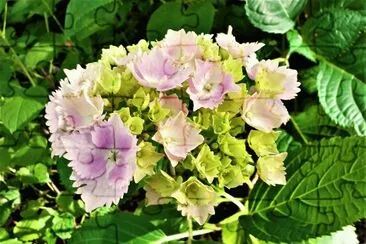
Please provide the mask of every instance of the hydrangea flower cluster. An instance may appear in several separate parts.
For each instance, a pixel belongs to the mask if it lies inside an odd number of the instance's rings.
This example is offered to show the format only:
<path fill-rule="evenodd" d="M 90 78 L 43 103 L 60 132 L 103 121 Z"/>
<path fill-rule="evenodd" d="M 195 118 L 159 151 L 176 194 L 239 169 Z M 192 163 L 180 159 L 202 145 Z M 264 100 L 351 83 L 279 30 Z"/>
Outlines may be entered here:
<path fill-rule="evenodd" d="M 288 154 L 277 151 L 276 140 L 281 132 L 275 130 L 290 119 L 282 100 L 293 99 L 300 90 L 296 71 L 283 66 L 273 60 L 258 60 L 256 52 L 265 45 L 261 43 L 237 43 L 230 26 L 228 33 L 221 33 L 216 36 L 190 32 L 169 30 L 163 40 L 150 43 L 144 40 L 130 46 L 111 46 L 103 51 L 99 62 L 87 64 L 85 68 L 78 66 L 73 70 L 65 70 L 66 78 L 60 82 L 60 88 L 52 94 L 46 108 L 46 115 L 53 155 L 64 157 L 70 161 L 69 165 L 72 169 L 71 179 L 86 206 L 88 212 L 105 205 L 117 204 L 127 191 L 132 180 L 145 189 L 147 205 L 174 202 L 183 215 L 194 219 L 201 224 L 205 223 L 210 215 L 215 213 L 214 207 L 218 205 L 225 190 L 247 184 L 252 187 L 252 179 L 256 174 L 269 185 L 286 184 L 285 171 L 283 162 Z M 251 154 L 246 150 L 249 146 Z"/>

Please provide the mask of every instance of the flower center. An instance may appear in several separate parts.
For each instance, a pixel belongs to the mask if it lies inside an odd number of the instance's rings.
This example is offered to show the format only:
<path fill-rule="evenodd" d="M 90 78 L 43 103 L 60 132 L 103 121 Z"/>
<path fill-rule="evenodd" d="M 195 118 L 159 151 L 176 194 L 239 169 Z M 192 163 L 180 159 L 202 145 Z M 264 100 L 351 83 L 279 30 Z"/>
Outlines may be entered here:
<path fill-rule="evenodd" d="M 210 92 L 212 88 L 212 84 L 210 83 L 209 83 L 204 86 L 204 90 L 207 92 Z"/>
<path fill-rule="evenodd" d="M 114 163 L 116 163 L 120 158 L 119 152 L 114 150 L 112 151 L 110 151 L 108 155 L 108 160 Z"/>

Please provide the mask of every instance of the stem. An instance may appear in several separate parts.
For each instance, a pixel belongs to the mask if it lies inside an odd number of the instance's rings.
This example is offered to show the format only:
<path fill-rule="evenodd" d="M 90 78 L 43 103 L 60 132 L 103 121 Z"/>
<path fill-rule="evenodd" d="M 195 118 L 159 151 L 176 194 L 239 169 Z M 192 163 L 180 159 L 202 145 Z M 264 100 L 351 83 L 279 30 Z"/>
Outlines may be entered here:
<path fill-rule="evenodd" d="M 22 61 L 19 57 L 15 51 L 10 45 L 10 44 L 7 39 L 5 35 L 4 36 L 3 33 L 0 36 L 3 40 L 6 45 L 8 46 L 10 51 L 13 55 L 15 60 L 18 64 L 22 70 L 25 75 L 26 75 L 30 82 L 32 86 L 36 86 L 36 83 L 33 79 L 25 66 Z"/>
<path fill-rule="evenodd" d="M 7 2 L 6 0 L 4 11 L 4 20 L 2 34 L 4 37 L 6 33 L 7 17 Z"/>
<path fill-rule="evenodd" d="M 289 64 L 289 62 L 287 58 L 285 58 L 279 57 L 281 58 L 277 58 L 272 61 L 282 62 L 285 63 L 285 64 L 288 68 Z"/>
<path fill-rule="evenodd" d="M 62 32 L 64 32 L 64 30 L 61 24 L 56 17 L 50 7 L 45 0 L 42 0 L 42 2 L 46 7 L 52 17 Z"/>
<path fill-rule="evenodd" d="M 44 16 L 46 28 L 47 33 L 49 33 L 50 30 L 49 29 L 48 16 L 46 12 L 44 12 Z"/>
<path fill-rule="evenodd" d="M 48 183 L 47 184 L 51 190 L 57 193 L 58 195 L 60 192 L 58 188 L 57 188 L 55 184 L 51 181 L 52 182 Z"/>
<path fill-rule="evenodd" d="M 176 174 L 175 167 L 172 166 L 170 162 L 169 161 L 170 172 L 172 176 L 176 176 Z"/>
<path fill-rule="evenodd" d="M 237 199 L 224 191 L 223 192 L 219 193 L 223 196 L 228 199 L 238 207 L 241 211 L 245 210 L 245 206 Z"/>
<path fill-rule="evenodd" d="M 189 237 L 189 233 L 187 232 L 183 232 L 183 233 L 167 236 L 160 240 L 160 243 L 168 242 L 170 241 L 179 240 L 184 238 L 188 238 Z M 214 230 L 210 229 L 205 229 L 194 231 L 192 233 L 192 237 L 206 234 L 217 231 L 222 230 L 219 228 Z"/>
<path fill-rule="evenodd" d="M 305 136 L 302 132 L 295 120 L 291 117 L 290 118 L 290 119 L 295 128 L 297 132 L 300 136 L 306 145 L 309 145 L 309 142 Z"/>
<path fill-rule="evenodd" d="M 191 217 L 187 217 L 188 227 L 189 231 L 188 229 L 188 238 L 187 243 L 190 244 L 192 243 L 193 237 L 193 228 L 192 221 Z"/>

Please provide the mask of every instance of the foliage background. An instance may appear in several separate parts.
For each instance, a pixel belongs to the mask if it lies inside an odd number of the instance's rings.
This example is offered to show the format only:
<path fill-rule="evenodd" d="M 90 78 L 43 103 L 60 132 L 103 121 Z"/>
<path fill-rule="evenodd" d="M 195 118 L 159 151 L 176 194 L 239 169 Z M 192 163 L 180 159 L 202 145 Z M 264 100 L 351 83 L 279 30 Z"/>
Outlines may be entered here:
<path fill-rule="evenodd" d="M 0 243 L 18 243 L 30 241 L 53 243 L 65 241 L 72 237 L 71 242 L 100 240 L 143 243 L 188 230 L 184 218 L 171 206 L 145 208 L 143 202 L 144 192 L 133 184 L 127 196 L 116 208 L 102 209 L 89 215 L 84 212 L 82 202 L 75 193 L 68 178 L 70 173 L 63 159 L 52 160 L 47 140 L 48 134 L 43 116 L 48 94 L 58 86 L 58 80 L 64 77 L 62 70 L 98 60 L 102 47 L 113 45 L 131 45 L 143 38 L 152 41 L 163 37 L 167 29 L 183 29 L 207 33 L 226 32 L 228 25 L 232 25 L 238 42 L 261 41 L 267 45 L 259 54 L 260 58 L 284 58 L 284 62 L 298 70 L 302 91 L 299 97 L 286 105 L 294 117 L 283 129 L 285 133 L 280 138 L 281 149 L 291 152 L 287 164 L 294 160 L 296 167 L 288 168 L 288 176 L 300 185 L 304 183 L 309 187 L 297 190 L 298 196 L 283 194 L 291 191 L 291 186 L 280 192 L 278 188 L 263 192 L 264 184 L 259 184 L 254 191 L 250 207 L 252 211 L 250 215 L 232 223 L 218 225 L 224 231 L 203 236 L 202 240 L 212 243 L 216 241 L 229 243 L 242 242 L 251 234 L 261 239 L 279 242 L 291 242 L 331 233 L 366 216 L 365 201 L 365 169 L 359 159 L 366 158 L 364 136 L 366 132 L 366 42 L 366 2 L 362 0 L 299 0 L 295 1 L 269 0 L 226 1 L 222 0 L 147 1 L 129 0 L 22 0 L 12 1 L 0 0 L 1 27 L 0 54 Z M 235 213 L 235 207 L 228 202 L 217 207 L 217 214 L 209 221 L 216 224 Z M 295 201 L 284 204 L 289 210 L 276 208 L 267 210 L 265 206 L 275 204 L 274 199 L 289 199 L 293 197 L 301 200 L 302 205 Z M 316 176 L 331 175 L 327 186 L 321 187 L 320 179 L 311 179 L 311 173 Z M 230 192 L 237 197 L 246 197 L 247 189 L 243 187 Z M 356 163 L 350 165 L 342 164 L 332 167 L 340 160 L 340 151 L 346 159 Z M 342 194 L 334 201 L 332 194 L 340 191 L 344 193 L 357 191 L 359 196 Z M 295 236 L 289 235 L 289 227 L 296 229 Z M 345 175 L 354 167 L 359 167 L 357 172 Z M 278 211 L 283 215 L 275 215 L 272 211 Z M 273 220 L 280 224 L 273 228 Z M 354 185 L 345 187 L 345 181 Z M 347 230 L 346 234 L 352 235 L 352 230 Z M 314 198 L 309 192 L 317 192 Z M 325 169 L 334 167 L 330 173 Z"/>

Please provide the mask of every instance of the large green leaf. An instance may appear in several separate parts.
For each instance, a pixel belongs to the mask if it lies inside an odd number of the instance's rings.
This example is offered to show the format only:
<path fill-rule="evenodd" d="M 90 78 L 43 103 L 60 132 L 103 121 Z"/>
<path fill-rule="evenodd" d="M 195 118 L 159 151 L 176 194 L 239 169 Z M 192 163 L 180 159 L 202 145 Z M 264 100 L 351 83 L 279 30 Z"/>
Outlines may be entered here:
<path fill-rule="evenodd" d="M 153 243 L 161 239 L 166 236 L 162 231 L 147 221 L 144 217 L 132 215 L 133 214 L 122 212 L 117 212 L 115 213 L 107 214 L 102 216 L 98 215 L 84 223 L 81 228 L 74 232 L 72 238 L 69 243 L 73 244 L 74 243 L 106 243 Z"/>
<path fill-rule="evenodd" d="M 324 111 L 320 105 L 313 105 L 306 107 L 304 111 L 292 117 L 294 121 L 295 120 L 301 131 L 305 134 L 311 138 L 315 139 L 319 139 L 319 137 L 323 137 L 346 136 L 355 135 L 355 131 L 350 128 L 343 128 L 334 123 L 330 118 Z"/>
<path fill-rule="evenodd" d="M 314 62 L 316 61 L 316 54 L 311 50 L 309 46 L 304 43 L 302 38 L 300 34 L 295 30 L 290 30 L 292 31 L 288 31 L 286 34 L 290 47 L 289 46 L 289 51 L 287 55 L 289 56 L 293 53 L 297 53 L 302 55 L 308 59 Z"/>
<path fill-rule="evenodd" d="M 297 1 L 289 0 L 247 0 L 246 6 L 245 6 L 247 15 L 254 26 L 258 27 L 264 31 L 272 33 L 284 33 L 293 28 L 295 24 L 294 20 L 300 13 L 306 4 L 308 0 L 295 0 Z"/>
<path fill-rule="evenodd" d="M 353 75 L 348 73 L 342 69 L 326 61 L 322 61 L 320 65 L 320 71 L 317 77 L 317 83 L 319 100 L 327 115 L 329 115 L 332 120 L 339 125 L 346 127 L 353 127 L 359 135 L 366 135 L 366 84 L 363 83 Z"/>
<path fill-rule="evenodd" d="M 162 5 L 152 14 L 149 21 L 147 25 L 147 36 L 149 40 L 154 40 L 163 38 L 166 33 L 168 29 L 178 30 L 183 28 L 187 31 L 191 30 L 197 33 L 209 33 L 211 29 L 214 19 L 215 9 L 210 1 L 200 1 L 194 4 L 187 8 L 179 2 L 169 2 Z"/>
<path fill-rule="evenodd" d="M 352 223 L 361 218 L 366 216 L 366 180 L 365 176 L 366 168 L 364 161 L 366 157 L 366 138 L 357 137 L 340 138 L 336 137 L 302 147 L 297 153 L 291 153 L 285 163 L 287 174 L 287 185 L 280 187 L 270 187 L 262 182 L 256 185 L 249 197 L 249 215 L 240 217 L 242 227 L 259 239 L 277 242 L 296 242 L 323 235 L 339 230 L 344 226 Z"/>
<path fill-rule="evenodd" d="M 76 39 L 81 40 L 102 29 L 113 24 L 113 20 L 118 9 L 120 1 L 110 0 L 95 0 L 91 1 L 87 0 L 71 0 L 68 5 L 66 14 L 65 23 L 65 35 L 68 37 L 76 37 Z"/>
<path fill-rule="evenodd" d="M 301 28 L 301 32 L 305 42 L 318 54 L 323 56 L 330 61 L 345 69 L 349 72 L 354 74 L 365 83 L 366 81 L 366 69 L 364 68 L 366 65 L 366 53 L 364 44 L 366 39 L 366 14 L 365 10 L 356 10 L 345 8 L 347 6 L 352 6 L 348 4 L 341 5 L 336 7 L 330 3 L 332 1 L 328 1 L 328 5 L 322 4 L 319 8 L 305 23 Z"/>
<path fill-rule="evenodd" d="M 9 98 L 2 107 L 1 112 L 1 116 L 0 118 L 9 131 L 12 133 L 19 129 L 23 127 L 30 121 L 36 117 L 43 108 L 43 104 L 38 101 L 34 99 L 29 97 L 15 96 L 16 97 Z"/>
<path fill-rule="evenodd" d="M 304 241 L 293 243 L 294 244 L 341 244 L 345 243 L 345 241 L 349 244 L 358 244 L 359 242 L 357 236 L 355 232 L 356 228 L 350 225 L 344 227 L 340 230 L 336 232 L 334 232 L 329 235 L 322 236 L 317 238 L 312 238 Z M 255 240 L 257 241 L 252 243 L 261 244 L 288 244 L 286 243 L 280 242 L 282 243 L 274 243 L 269 241 Z"/>

